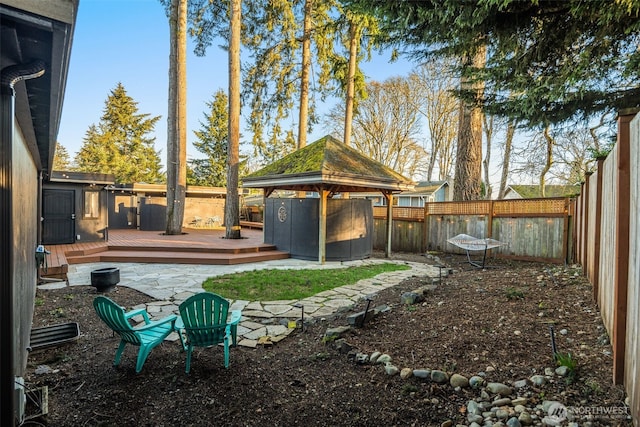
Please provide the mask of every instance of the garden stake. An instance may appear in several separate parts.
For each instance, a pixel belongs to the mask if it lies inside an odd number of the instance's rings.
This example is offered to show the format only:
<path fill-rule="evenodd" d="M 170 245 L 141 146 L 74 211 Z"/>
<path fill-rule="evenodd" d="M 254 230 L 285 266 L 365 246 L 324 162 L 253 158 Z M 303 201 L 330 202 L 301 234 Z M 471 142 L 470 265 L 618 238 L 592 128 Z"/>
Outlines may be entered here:
<path fill-rule="evenodd" d="M 293 306 L 297 308 L 301 308 L 301 328 L 304 333 L 304 305 L 300 303 L 295 303 Z"/>
<path fill-rule="evenodd" d="M 439 269 L 439 278 L 438 283 L 441 284 L 442 282 L 442 269 L 445 268 L 446 268 L 446 266 L 437 264 L 439 265 L 435 265 L 435 267 Z"/>
<path fill-rule="evenodd" d="M 554 329 L 553 325 L 550 325 L 551 347 L 552 346 L 553 357 L 554 361 L 557 361 L 557 350 L 556 346 L 554 333 Z"/>
<path fill-rule="evenodd" d="M 365 313 L 362 319 L 361 324 L 361 325 L 359 326 L 364 327 L 368 314 L 371 298 L 372 297 L 368 296 L 366 298 L 367 304 L 365 309 Z"/>

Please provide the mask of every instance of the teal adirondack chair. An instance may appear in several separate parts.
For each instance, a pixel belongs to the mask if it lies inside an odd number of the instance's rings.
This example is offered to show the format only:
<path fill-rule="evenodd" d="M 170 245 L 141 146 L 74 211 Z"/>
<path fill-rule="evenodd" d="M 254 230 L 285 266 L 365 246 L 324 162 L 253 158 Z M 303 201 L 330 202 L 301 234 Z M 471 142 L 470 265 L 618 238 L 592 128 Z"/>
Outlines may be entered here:
<path fill-rule="evenodd" d="M 207 347 L 223 343 L 224 347 L 224 366 L 228 369 L 229 361 L 229 354 L 230 340 L 235 348 L 237 344 L 237 326 L 241 318 L 241 310 L 233 310 L 228 321 L 229 307 L 229 302 L 224 298 L 214 293 L 204 292 L 192 296 L 179 305 L 180 317 L 176 323 L 176 329 L 184 329 L 186 336 L 186 345 L 183 341 L 183 346 L 186 351 L 186 374 L 190 371 L 191 356 L 194 347 Z"/>
<path fill-rule="evenodd" d="M 111 329 L 121 337 L 120 344 L 115 354 L 114 366 L 118 366 L 126 344 L 128 343 L 139 347 L 136 366 L 136 373 L 140 372 L 151 350 L 158 345 L 173 331 L 177 317 L 176 315 L 170 315 L 162 319 L 155 321 L 151 321 L 145 309 L 139 309 L 130 311 L 125 313 L 125 309 L 110 299 L 104 296 L 99 296 L 94 299 L 93 305 L 96 311 L 101 320 L 105 322 Z M 145 324 L 134 328 L 130 323 L 129 319 L 137 315 L 142 315 Z"/>

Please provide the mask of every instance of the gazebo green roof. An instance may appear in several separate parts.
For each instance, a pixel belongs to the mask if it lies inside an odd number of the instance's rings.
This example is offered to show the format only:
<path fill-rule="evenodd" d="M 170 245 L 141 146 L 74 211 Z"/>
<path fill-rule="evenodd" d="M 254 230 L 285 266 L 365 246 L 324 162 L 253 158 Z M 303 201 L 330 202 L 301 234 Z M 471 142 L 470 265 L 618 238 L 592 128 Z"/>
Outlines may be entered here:
<path fill-rule="evenodd" d="M 280 159 L 249 175 L 243 179 L 243 187 L 256 188 L 263 188 L 268 193 L 276 189 L 283 189 L 299 191 L 317 191 L 321 189 L 329 190 L 334 193 L 344 192 L 365 191 L 399 192 L 413 189 L 414 183 L 409 179 L 380 163 L 366 156 L 332 136 L 328 135 Z"/>

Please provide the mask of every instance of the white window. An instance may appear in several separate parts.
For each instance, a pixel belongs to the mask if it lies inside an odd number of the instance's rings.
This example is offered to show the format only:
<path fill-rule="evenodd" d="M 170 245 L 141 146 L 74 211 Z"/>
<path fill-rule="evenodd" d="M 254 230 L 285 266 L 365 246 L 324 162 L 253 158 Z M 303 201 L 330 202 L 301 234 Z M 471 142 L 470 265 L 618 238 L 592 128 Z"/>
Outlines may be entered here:
<path fill-rule="evenodd" d="M 99 218 L 99 191 L 84 191 L 84 218 Z"/>

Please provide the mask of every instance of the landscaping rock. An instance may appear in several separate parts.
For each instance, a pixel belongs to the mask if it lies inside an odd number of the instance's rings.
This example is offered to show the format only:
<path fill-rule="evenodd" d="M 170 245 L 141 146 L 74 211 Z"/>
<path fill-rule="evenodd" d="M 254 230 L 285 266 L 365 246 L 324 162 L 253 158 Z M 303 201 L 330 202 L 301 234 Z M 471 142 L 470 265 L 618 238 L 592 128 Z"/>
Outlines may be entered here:
<path fill-rule="evenodd" d="M 535 375 L 531 377 L 530 380 L 533 384 L 537 386 L 541 386 L 544 385 L 547 381 L 546 377 L 541 375 Z"/>
<path fill-rule="evenodd" d="M 512 404 L 512 400 L 508 398 L 500 398 L 502 399 L 497 399 L 492 403 L 494 407 L 499 407 L 503 406 L 510 405 Z"/>
<path fill-rule="evenodd" d="M 390 363 L 387 363 L 385 366 L 385 372 L 390 376 L 398 374 L 399 370 L 400 369 Z"/>
<path fill-rule="evenodd" d="M 439 370 L 432 370 L 431 373 L 431 380 L 437 383 L 441 384 L 446 383 L 449 379 L 448 375 L 444 372 Z"/>
<path fill-rule="evenodd" d="M 506 424 L 509 427 L 521 427 L 521 424 L 518 418 L 514 417 L 513 417 L 509 419 Z"/>
<path fill-rule="evenodd" d="M 418 378 L 425 379 L 430 378 L 431 372 L 431 370 L 427 369 L 414 369 L 413 372 L 413 376 L 417 377 Z"/>
<path fill-rule="evenodd" d="M 559 366 L 559 367 L 555 369 L 555 373 L 559 376 L 564 377 L 568 375 L 569 373 L 569 368 L 566 366 Z"/>
<path fill-rule="evenodd" d="M 410 368 L 403 368 L 400 372 L 400 377 L 403 379 L 407 379 L 411 377 L 413 372 L 414 371 Z"/>
<path fill-rule="evenodd" d="M 465 377 L 461 375 L 457 374 L 453 374 L 450 379 L 450 382 L 451 386 L 465 388 L 469 386 L 469 380 Z"/>
<path fill-rule="evenodd" d="M 480 376 L 475 375 L 477 376 L 472 376 L 469 380 L 469 384 L 471 388 L 476 389 L 482 387 L 485 383 L 485 379 Z"/>
<path fill-rule="evenodd" d="M 523 412 L 519 415 L 518 419 L 522 425 L 523 425 L 527 426 L 532 424 L 533 422 L 533 420 L 531 416 L 528 412 Z"/>
<path fill-rule="evenodd" d="M 364 353 L 356 353 L 355 358 L 355 362 L 358 364 L 367 364 L 369 361 L 369 355 Z"/>
<path fill-rule="evenodd" d="M 423 296 L 421 294 L 414 292 L 406 292 L 401 295 L 401 303 L 405 305 L 412 305 L 420 302 L 423 300 Z"/>
<path fill-rule="evenodd" d="M 376 363 L 379 364 L 386 364 L 390 362 L 391 362 L 392 359 L 390 355 L 386 354 L 382 354 L 376 359 Z"/>
<path fill-rule="evenodd" d="M 511 387 L 501 383 L 488 383 L 486 387 L 486 389 L 490 392 L 494 394 L 498 394 L 502 396 L 509 396 L 513 393 Z"/>
<path fill-rule="evenodd" d="M 479 407 L 477 402 L 473 400 L 469 400 L 467 404 L 467 412 L 470 414 L 476 415 L 480 415 L 481 411 Z"/>
<path fill-rule="evenodd" d="M 330 340 L 335 339 L 340 337 L 351 329 L 349 326 L 338 326 L 340 327 L 331 328 L 327 329 L 325 333 L 324 337 L 326 340 Z"/>

